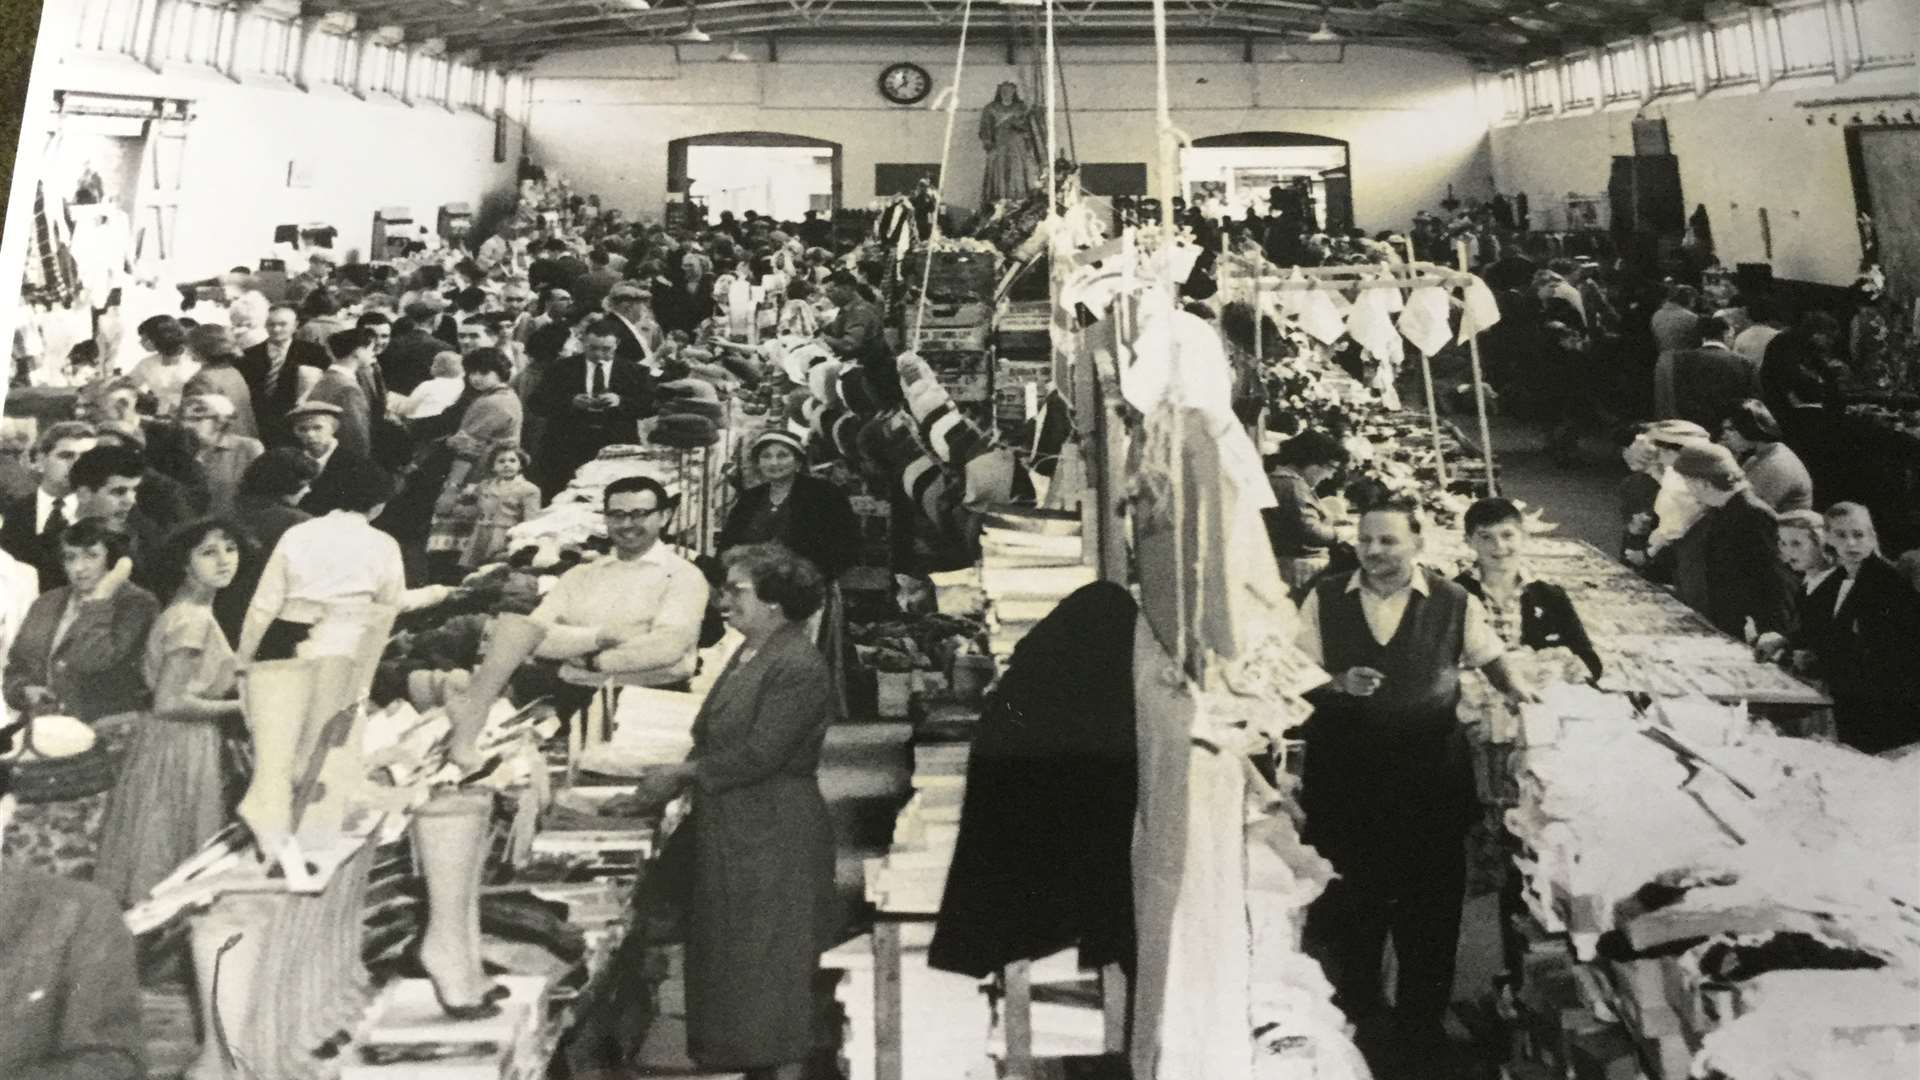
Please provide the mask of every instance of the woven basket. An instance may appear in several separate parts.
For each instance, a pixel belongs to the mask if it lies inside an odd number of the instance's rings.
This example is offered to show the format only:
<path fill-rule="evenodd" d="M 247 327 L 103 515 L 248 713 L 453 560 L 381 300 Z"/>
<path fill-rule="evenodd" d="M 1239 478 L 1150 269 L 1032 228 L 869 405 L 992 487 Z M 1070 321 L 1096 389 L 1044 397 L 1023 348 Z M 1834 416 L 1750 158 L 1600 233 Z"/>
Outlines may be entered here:
<path fill-rule="evenodd" d="M 59 758 L 27 757 L 35 752 L 33 736 L 34 724 L 30 721 L 25 726 L 22 735 L 25 751 L 12 768 L 12 792 L 21 803 L 47 803 L 69 801 L 99 794 L 110 789 L 116 781 L 120 755 L 109 747 L 106 739 L 99 739 L 89 749 L 78 754 Z"/>

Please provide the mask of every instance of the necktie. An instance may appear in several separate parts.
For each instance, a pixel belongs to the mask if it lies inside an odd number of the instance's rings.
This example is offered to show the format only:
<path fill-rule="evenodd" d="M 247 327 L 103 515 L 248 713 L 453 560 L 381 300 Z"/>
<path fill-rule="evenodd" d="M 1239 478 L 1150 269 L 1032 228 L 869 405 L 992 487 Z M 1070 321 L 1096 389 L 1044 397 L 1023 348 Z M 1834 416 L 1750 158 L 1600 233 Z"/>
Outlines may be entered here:
<path fill-rule="evenodd" d="M 46 520 L 45 527 L 42 531 L 43 536 L 52 537 L 57 536 L 69 522 L 64 512 L 64 499 L 54 501 L 51 511 Z"/>
<path fill-rule="evenodd" d="M 591 396 L 597 397 L 605 393 L 606 381 L 606 372 L 603 362 L 593 362 L 589 390 Z"/>
<path fill-rule="evenodd" d="M 287 355 L 287 347 L 269 345 L 269 365 L 266 382 L 268 395 L 272 395 L 279 385 Z"/>

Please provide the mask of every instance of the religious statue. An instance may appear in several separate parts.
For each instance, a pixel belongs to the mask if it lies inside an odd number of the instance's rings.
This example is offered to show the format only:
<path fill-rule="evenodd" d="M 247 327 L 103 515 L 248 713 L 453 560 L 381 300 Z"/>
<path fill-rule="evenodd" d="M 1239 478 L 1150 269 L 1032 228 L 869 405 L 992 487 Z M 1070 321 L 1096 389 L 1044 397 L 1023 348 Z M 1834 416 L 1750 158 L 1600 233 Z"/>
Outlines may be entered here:
<path fill-rule="evenodd" d="M 995 99 L 982 110 L 979 136 L 987 155 L 981 202 L 983 213 L 1002 200 L 1021 201 L 1042 184 L 1042 155 L 1038 129 L 1041 119 L 1035 109 L 1020 98 L 1017 85 L 1010 81 L 999 84 Z"/>

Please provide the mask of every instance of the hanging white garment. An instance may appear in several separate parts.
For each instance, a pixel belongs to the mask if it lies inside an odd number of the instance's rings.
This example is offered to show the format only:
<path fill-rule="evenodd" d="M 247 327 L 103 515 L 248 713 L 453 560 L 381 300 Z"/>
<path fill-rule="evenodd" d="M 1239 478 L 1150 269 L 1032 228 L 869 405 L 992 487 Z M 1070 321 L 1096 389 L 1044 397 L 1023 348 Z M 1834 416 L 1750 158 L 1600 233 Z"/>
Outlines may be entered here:
<path fill-rule="evenodd" d="M 1344 300 L 1324 288 L 1314 288 L 1301 293 L 1296 317 L 1301 328 L 1323 344 L 1332 345 L 1347 331 L 1342 309 Z"/>
<path fill-rule="evenodd" d="M 1501 317 L 1497 301 L 1490 289 L 1478 276 L 1470 276 L 1462 297 L 1465 307 L 1457 338 L 1458 342 L 1464 344 L 1470 341 L 1474 336 L 1498 323 Z"/>
<path fill-rule="evenodd" d="M 1433 357 L 1450 342 L 1452 335 L 1450 320 L 1451 305 L 1447 292 L 1435 285 L 1414 289 L 1397 321 L 1398 331 L 1427 357 Z"/>
<path fill-rule="evenodd" d="M 1195 747 L 1190 738 L 1201 708 L 1198 700 L 1143 618 L 1135 624 L 1134 665 L 1139 782 L 1133 849 L 1137 959 L 1133 1009 L 1132 1075 L 1143 1080 L 1252 1080 L 1253 1063 L 1250 1015 L 1251 946 L 1247 918 L 1242 822 L 1245 780 L 1238 758 Z"/>
<path fill-rule="evenodd" d="M 69 249 L 78 283 L 94 308 L 106 307 L 111 291 L 125 286 L 133 254 L 131 227 L 127 216 L 119 207 L 107 204 L 83 204 L 69 207 L 73 222 Z"/>

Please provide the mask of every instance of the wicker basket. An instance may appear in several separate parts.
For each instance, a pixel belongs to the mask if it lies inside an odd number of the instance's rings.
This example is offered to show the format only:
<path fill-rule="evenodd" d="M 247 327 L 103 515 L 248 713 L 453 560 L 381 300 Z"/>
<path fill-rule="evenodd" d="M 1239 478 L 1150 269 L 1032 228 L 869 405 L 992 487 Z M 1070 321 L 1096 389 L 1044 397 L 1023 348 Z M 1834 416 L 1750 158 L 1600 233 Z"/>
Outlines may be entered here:
<path fill-rule="evenodd" d="M 33 735 L 34 725 L 30 720 L 21 735 L 24 741 L 24 752 L 12 767 L 12 791 L 21 803 L 47 803 L 69 801 L 99 794 L 110 789 L 116 780 L 120 755 L 101 738 L 88 749 L 78 754 L 59 758 L 27 757 L 35 752 Z"/>

